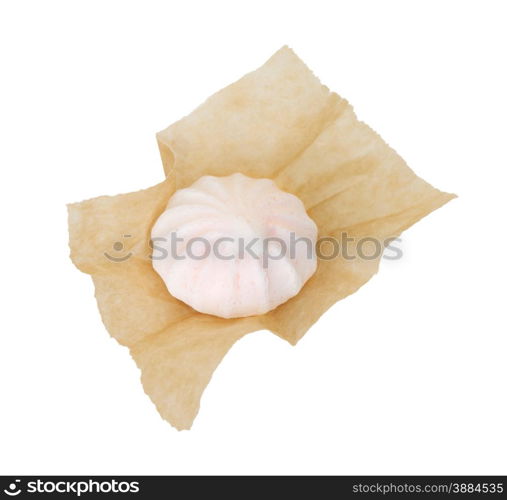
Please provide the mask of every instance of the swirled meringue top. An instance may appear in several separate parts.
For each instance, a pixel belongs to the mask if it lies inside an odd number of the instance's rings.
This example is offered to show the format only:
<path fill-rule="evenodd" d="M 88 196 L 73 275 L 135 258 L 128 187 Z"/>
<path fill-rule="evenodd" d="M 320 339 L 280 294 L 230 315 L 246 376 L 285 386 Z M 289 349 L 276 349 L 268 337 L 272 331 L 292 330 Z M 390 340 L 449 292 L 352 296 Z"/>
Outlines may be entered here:
<path fill-rule="evenodd" d="M 272 180 L 251 178 L 238 173 L 225 177 L 203 176 L 189 187 L 176 191 L 152 228 L 153 266 L 172 295 L 200 312 L 226 318 L 240 317 L 264 314 L 296 295 L 316 270 L 317 262 L 315 252 L 317 227 L 307 214 L 302 202 L 295 196 L 279 189 Z"/>

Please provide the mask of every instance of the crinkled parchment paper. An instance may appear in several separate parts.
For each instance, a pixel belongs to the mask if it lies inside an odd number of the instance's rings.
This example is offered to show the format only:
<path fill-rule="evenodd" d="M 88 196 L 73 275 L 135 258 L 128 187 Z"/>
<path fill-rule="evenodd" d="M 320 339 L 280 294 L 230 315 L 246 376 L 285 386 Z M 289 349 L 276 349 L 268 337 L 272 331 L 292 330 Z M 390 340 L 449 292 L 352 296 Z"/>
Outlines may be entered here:
<path fill-rule="evenodd" d="M 69 222 L 71 257 L 76 266 L 93 277 L 98 305 L 105 327 L 119 343 L 128 347 L 142 373 L 142 385 L 162 416 L 178 429 L 189 429 L 199 409 L 200 397 L 215 369 L 231 346 L 245 334 L 261 329 L 268 329 L 294 345 L 314 322 L 335 302 L 354 292 L 376 273 L 380 259 L 343 259 L 320 260 L 317 271 L 297 296 L 266 315 L 237 319 L 224 319 L 199 313 L 171 296 L 151 265 L 149 239 L 151 227 L 175 190 L 188 185 L 203 175 L 227 175 L 238 171 L 253 177 L 267 177 L 275 180 L 279 187 L 300 197 L 319 228 L 319 237 L 370 237 L 382 241 L 395 237 L 418 220 L 455 197 L 436 189 L 414 174 L 400 157 L 368 126 L 358 121 L 350 105 L 319 82 L 292 50 L 284 47 L 260 68 L 214 95 L 192 113 L 157 135 L 167 179 L 160 184 L 142 191 L 110 197 L 105 196 L 69 205 Z M 124 262 L 113 262 L 105 254 L 116 256 L 112 246 L 117 240 L 124 243 L 123 255 L 131 255 Z"/>

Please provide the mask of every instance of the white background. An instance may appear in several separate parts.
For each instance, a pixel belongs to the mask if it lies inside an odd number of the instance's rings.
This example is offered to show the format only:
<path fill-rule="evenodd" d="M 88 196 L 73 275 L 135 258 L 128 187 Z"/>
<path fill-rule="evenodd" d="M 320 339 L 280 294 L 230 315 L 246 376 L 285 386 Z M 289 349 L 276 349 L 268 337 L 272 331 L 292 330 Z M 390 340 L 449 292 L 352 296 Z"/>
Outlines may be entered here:
<path fill-rule="evenodd" d="M 0 96 L 1 225 L 0 474 L 78 473 L 83 474 L 382 474 L 507 473 L 505 188 L 506 174 L 506 15 L 504 2 L 363 2 L 282 1 L 217 2 L 5 1 L 0 8 L 1 89 Z M 249 335 L 234 346 L 218 369 L 202 399 L 201 410 L 191 431 L 179 432 L 162 420 L 141 388 L 138 370 L 126 350 L 111 339 L 100 321 L 89 276 L 79 273 L 68 259 L 66 203 L 101 195 L 137 190 L 159 182 L 163 174 L 154 134 L 193 109 L 207 96 L 260 65 L 283 44 L 289 44 L 326 85 L 351 101 L 360 117 L 380 133 L 423 178 L 460 196 L 403 234 L 403 260 L 383 263 L 379 274 L 361 290 L 329 310 L 295 348 L 266 331 Z"/>

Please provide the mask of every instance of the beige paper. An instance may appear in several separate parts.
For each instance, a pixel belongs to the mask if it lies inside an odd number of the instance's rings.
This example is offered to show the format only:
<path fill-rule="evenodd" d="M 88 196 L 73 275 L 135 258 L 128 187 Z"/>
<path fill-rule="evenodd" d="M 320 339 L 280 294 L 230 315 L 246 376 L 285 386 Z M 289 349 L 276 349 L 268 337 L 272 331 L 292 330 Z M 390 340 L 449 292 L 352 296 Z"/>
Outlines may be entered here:
<path fill-rule="evenodd" d="M 367 237 L 382 241 L 395 236 L 455 196 L 437 190 L 415 175 L 398 155 L 368 126 L 358 121 L 348 103 L 324 87 L 291 50 L 284 47 L 262 67 L 214 95 L 192 113 L 157 135 L 167 179 L 157 186 L 138 192 L 110 197 L 102 197 L 69 205 L 69 222 L 71 257 L 76 266 L 93 277 L 98 305 L 105 325 L 112 336 L 128 348 L 142 372 L 142 385 L 162 416 L 178 429 L 189 429 L 197 413 L 201 395 L 219 362 L 234 343 L 247 333 L 266 328 L 295 345 L 314 322 L 335 302 L 354 292 L 377 272 L 380 258 L 320 260 L 317 271 L 297 296 L 265 315 L 238 319 L 224 319 L 199 313 L 171 296 L 151 265 L 149 239 L 151 227 L 174 190 L 188 185 L 204 174 L 227 175 L 238 171 L 253 177 L 267 177 L 275 180 L 279 187 L 300 197 L 319 228 L 319 237 Z M 112 262 L 104 253 L 117 258 L 113 245 L 117 240 L 125 244 L 120 256 L 131 255 L 125 262 Z"/>

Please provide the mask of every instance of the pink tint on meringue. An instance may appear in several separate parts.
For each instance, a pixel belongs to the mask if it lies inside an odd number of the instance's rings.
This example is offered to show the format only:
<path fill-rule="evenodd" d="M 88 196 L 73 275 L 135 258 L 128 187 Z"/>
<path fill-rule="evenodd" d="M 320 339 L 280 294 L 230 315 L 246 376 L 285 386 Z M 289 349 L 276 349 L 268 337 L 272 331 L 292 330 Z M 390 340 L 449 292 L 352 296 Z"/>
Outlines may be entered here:
<path fill-rule="evenodd" d="M 314 274 L 317 264 L 315 250 L 317 227 L 307 214 L 302 202 L 295 196 L 281 190 L 270 179 L 256 179 L 237 173 L 226 177 L 203 176 L 189 187 L 176 191 L 164 211 L 153 226 L 151 236 L 154 243 L 153 267 L 163 280 L 172 295 L 200 312 L 226 318 L 241 317 L 264 314 L 296 295 L 308 279 Z"/>

